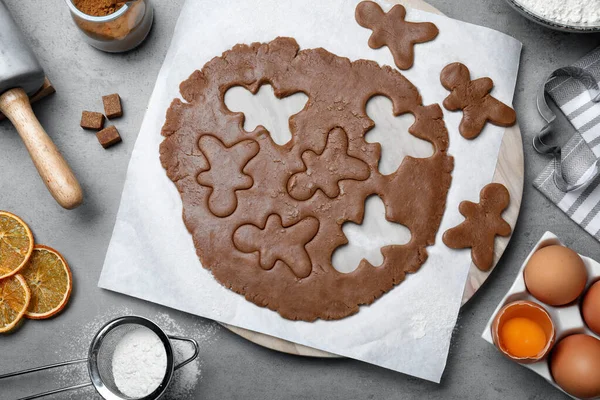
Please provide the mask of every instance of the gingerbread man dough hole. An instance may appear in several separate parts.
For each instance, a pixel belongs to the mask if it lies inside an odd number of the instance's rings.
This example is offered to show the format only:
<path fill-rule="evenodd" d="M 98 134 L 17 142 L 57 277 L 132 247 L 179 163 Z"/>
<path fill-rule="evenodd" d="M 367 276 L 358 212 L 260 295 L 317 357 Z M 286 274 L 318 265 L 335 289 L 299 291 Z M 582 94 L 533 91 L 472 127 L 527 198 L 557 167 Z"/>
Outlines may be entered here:
<path fill-rule="evenodd" d="M 385 207 L 378 195 L 372 195 L 365 200 L 365 214 L 361 224 L 347 222 L 343 224 L 342 229 L 348 240 L 348 244 L 342 245 L 335 250 L 332 257 L 332 264 L 337 271 L 344 273 L 351 273 L 358 267 L 357 260 L 365 259 L 373 266 L 381 266 L 384 260 L 381 249 L 386 246 L 395 245 L 402 245 L 408 243 L 412 237 L 410 231 L 406 226 L 388 221 L 385 217 Z"/>
<path fill-rule="evenodd" d="M 235 86 L 228 90 L 225 95 L 225 103 L 228 109 L 233 112 L 242 112 L 244 115 L 244 130 L 247 132 L 252 132 L 260 126 L 264 127 L 269 133 L 273 141 L 279 145 L 284 145 L 290 141 L 292 137 L 289 127 L 289 118 L 301 111 L 305 106 L 308 100 L 308 96 L 301 92 L 295 93 L 292 95 L 281 99 L 276 97 L 272 86 L 268 84 L 264 84 L 259 89 L 257 93 L 253 94 L 248 90 L 241 86 Z"/>
<path fill-rule="evenodd" d="M 369 143 L 380 143 L 381 147 L 381 155 L 378 166 L 379 172 L 384 175 L 388 175 L 396 171 L 406 156 L 410 156 L 416 158 L 426 158 L 431 156 L 434 152 L 433 145 L 429 142 L 419 138 L 409 133 L 409 128 L 413 125 L 415 120 L 414 115 L 407 113 L 395 116 L 393 110 L 393 103 L 387 96 L 374 96 L 368 101 L 366 109 L 368 116 L 375 122 L 375 127 L 368 131 L 365 137 L 365 141 Z"/>

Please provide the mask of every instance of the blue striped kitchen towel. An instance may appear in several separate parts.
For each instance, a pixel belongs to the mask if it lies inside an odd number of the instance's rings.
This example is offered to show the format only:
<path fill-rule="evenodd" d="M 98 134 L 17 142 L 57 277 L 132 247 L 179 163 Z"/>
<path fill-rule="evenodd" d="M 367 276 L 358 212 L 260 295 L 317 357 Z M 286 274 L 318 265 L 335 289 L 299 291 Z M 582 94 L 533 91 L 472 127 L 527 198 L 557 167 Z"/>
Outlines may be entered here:
<path fill-rule="evenodd" d="M 591 95 L 585 86 L 579 80 L 569 77 L 558 77 L 549 83 L 546 89 L 549 95 L 577 131 L 569 141 L 562 147 L 562 162 L 563 176 L 570 182 L 584 181 L 600 155 L 600 103 L 592 101 Z M 598 240 L 600 240 L 600 176 L 596 177 L 591 183 L 571 192 L 562 192 L 556 185 L 553 178 L 555 165 L 552 160 L 534 182 L 534 186 L 539 190 L 572 219 Z M 600 46 L 572 65 L 588 71 L 599 83 L 600 79 Z"/>

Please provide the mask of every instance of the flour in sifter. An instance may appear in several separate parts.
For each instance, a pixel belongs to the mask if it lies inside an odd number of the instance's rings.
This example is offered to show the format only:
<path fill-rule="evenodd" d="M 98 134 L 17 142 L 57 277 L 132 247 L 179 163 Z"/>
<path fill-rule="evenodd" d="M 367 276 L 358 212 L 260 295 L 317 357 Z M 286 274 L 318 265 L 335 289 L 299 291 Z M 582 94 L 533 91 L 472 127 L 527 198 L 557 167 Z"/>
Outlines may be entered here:
<path fill-rule="evenodd" d="M 600 0 L 518 0 L 516 1 L 533 13 L 545 18 L 560 23 L 567 24 L 600 25 Z"/>
<path fill-rule="evenodd" d="M 131 398 L 143 398 L 156 390 L 165 377 L 167 360 L 165 347 L 157 335 L 147 328 L 137 328 L 123 336 L 115 348 L 112 363 L 113 375 L 116 386 L 122 393 Z"/>

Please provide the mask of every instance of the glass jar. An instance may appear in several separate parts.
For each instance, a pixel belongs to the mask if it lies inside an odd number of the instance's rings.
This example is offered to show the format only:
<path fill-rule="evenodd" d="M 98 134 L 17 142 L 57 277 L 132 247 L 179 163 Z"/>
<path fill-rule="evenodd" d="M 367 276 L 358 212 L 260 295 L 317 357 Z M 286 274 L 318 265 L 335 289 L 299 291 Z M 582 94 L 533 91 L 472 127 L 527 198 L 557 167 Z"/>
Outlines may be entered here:
<path fill-rule="evenodd" d="M 133 0 L 126 3 L 114 13 L 100 17 L 88 15 L 79 10 L 74 4 L 72 0 L 65 0 L 70 10 L 73 20 L 82 33 L 86 42 L 92 46 L 102 51 L 115 53 L 128 51 L 140 45 L 146 38 L 152 26 L 154 10 L 149 0 Z"/>

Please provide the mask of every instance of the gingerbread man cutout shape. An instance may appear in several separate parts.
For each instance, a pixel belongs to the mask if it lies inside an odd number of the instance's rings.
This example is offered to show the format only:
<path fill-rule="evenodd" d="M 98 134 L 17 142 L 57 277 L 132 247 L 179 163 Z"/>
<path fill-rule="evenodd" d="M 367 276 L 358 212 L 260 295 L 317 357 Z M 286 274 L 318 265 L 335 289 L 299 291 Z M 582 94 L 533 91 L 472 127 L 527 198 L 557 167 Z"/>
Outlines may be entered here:
<path fill-rule="evenodd" d="M 226 217 L 232 214 L 237 207 L 237 190 L 249 189 L 253 184 L 253 179 L 243 172 L 244 167 L 259 151 L 259 144 L 252 140 L 244 140 L 228 147 L 217 138 L 210 135 L 203 135 L 199 141 L 199 146 L 209 164 L 209 169 L 201 172 L 197 177 L 197 182 L 202 185 L 211 188 L 211 193 L 208 202 L 209 209 L 217 217 Z"/>
<path fill-rule="evenodd" d="M 396 5 L 386 14 L 379 5 L 371 1 L 363 1 L 356 6 L 355 14 L 355 18 L 359 25 L 373 31 L 368 42 L 369 47 L 376 49 L 387 46 L 392 53 L 396 65 L 399 69 L 406 70 L 412 67 L 414 60 L 414 45 L 418 43 L 422 43 L 433 40 L 437 36 L 439 32 L 438 28 L 432 23 L 427 22 L 421 23 L 414 23 L 405 21 L 406 9 L 401 5 Z"/>
<path fill-rule="evenodd" d="M 463 63 L 453 63 L 448 65 L 442 70 L 440 79 L 443 86 L 452 93 L 443 102 L 444 107 L 450 111 L 463 110 L 463 116 L 458 130 L 465 139 L 474 139 L 479 135 L 488 121 L 496 125 L 506 127 L 512 126 L 516 121 L 516 112 L 512 109 L 489 94 L 494 85 L 492 80 L 487 77 L 471 80 L 469 70 Z"/>
<path fill-rule="evenodd" d="M 511 227 L 502 217 L 502 212 L 508 207 L 510 200 L 510 194 L 504 185 L 496 183 L 486 185 L 481 191 L 479 203 L 464 201 L 459 204 L 459 212 L 465 217 L 465 221 L 459 225 L 446 231 L 443 235 L 443 242 L 449 247 L 454 249 L 471 248 L 472 261 L 481 271 L 487 271 L 492 267 L 494 254 L 494 241 L 496 235 L 507 237 L 511 234 Z"/>
<path fill-rule="evenodd" d="M 348 137 L 342 128 L 335 128 L 329 133 L 325 148 L 322 153 L 318 154 L 311 150 L 304 151 L 301 157 L 305 165 L 304 171 L 298 172 L 291 176 L 287 185 L 289 194 L 297 200 L 305 201 L 313 196 L 317 190 L 321 190 L 330 198 L 335 198 L 340 194 L 339 182 L 343 180 L 351 180 L 364 181 L 370 176 L 370 170 L 368 164 L 357 158 L 348 155 Z"/>
<path fill-rule="evenodd" d="M 281 218 L 278 214 L 270 214 L 263 229 L 251 224 L 243 225 L 236 230 L 233 237 L 235 246 L 244 253 L 258 252 L 260 266 L 266 270 L 272 269 L 278 260 L 284 262 L 298 278 L 305 278 L 309 276 L 312 270 L 312 263 L 306 250 L 305 245 L 315 237 L 319 228 L 319 222 L 316 218 L 310 217 L 305 218 L 293 225 L 287 227 L 283 226 Z"/>

